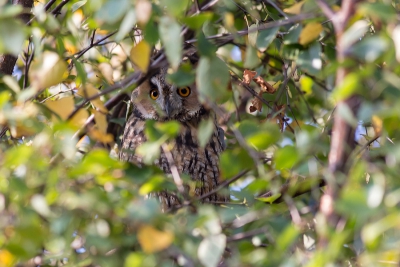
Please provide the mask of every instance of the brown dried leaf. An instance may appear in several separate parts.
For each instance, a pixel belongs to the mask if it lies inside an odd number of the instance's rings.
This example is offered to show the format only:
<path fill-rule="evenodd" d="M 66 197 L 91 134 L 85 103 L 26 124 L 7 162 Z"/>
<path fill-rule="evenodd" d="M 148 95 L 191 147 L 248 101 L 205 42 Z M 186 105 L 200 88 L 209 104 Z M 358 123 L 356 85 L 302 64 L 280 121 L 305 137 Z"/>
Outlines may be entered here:
<path fill-rule="evenodd" d="M 255 82 L 260 86 L 263 91 L 264 92 L 272 94 L 276 91 L 276 89 L 262 78 L 262 77 L 259 76 L 252 80 Z"/>
<path fill-rule="evenodd" d="M 254 112 L 258 110 L 260 112 L 262 109 L 262 103 L 260 99 L 256 97 L 254 97 L 253 101 L 252 99 L 252 104 L 249 108 L 250 112 Z M 262 97 L 263 92 L 261 92 L 263 91 L 259 92 L 259 96 Z"/>
<path fill-rule="evenodd" d="M 276 90 L 276 88 L 275 88 L 267 82 L 261 77 L 259 76 L 255 78 L 254 78 L 257 74 L 257 72 L 248 70 L 246 69 L 243 74 L 243 83 L 249 85 L 252 79 L 255 83 L 257 83 L 261 88 L 261 92 L 260 90 L 259 95 L 261 98 L 263 93 L 268 93 L 273 94 Z M 248 108 L 251 113 L 257 111 L 261 111 L 262 107 L 262 102 L 259 98 L 255 97 L 252 101 L 252 105 Z"/>
<path fill-rule="evenodd" d="M 250 84 L 251 80 L 253 80 L 253 79 L 257 74 L 257 72 L 256 71 L 244 70 L 243 77 L 243 82 L 248 85 Z"/>

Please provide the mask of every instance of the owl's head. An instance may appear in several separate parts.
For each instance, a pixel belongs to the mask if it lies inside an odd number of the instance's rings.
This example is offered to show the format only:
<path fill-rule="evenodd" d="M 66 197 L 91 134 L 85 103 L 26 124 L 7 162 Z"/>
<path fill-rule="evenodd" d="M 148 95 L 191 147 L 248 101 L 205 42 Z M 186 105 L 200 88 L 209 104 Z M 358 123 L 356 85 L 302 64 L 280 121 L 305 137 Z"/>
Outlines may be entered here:
<path fill-rule="evenodd" d="M 190 120 L 203 109 L 198 100 L 195 84 L 191 85 L 192 86 L 179 87 L 166 81 L 167 68 L 162 68 L 159 72 L 146 81 L 133 92 L 132 97 L 132 101 L 137 112 L 146 119 L 151 119 L 160 121 L 177 120 L 182 122 Z"/>

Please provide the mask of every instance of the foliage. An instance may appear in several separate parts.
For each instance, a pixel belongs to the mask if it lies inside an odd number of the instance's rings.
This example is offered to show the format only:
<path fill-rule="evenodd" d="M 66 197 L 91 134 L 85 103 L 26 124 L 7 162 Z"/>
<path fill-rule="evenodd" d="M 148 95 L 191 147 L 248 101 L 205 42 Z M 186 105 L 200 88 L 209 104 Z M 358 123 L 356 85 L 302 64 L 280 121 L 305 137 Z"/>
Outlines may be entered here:
<path fill-rule="evenodd" d="M 376 266 L 400 262 L 398 225 L 400 220 L 399 152 L 396 139 L 399 135 L 400 45 L 399 5 L 397 1 L 359 1 L 351 13 L 343 34 L 335 35 L 335 17 L 330 18 L 323 1 L 265 1 L 247 0 L 192 1 L 158 0 L 34 1 L 31 24 L 25 25 L 16 17 L 27 10 L 3 0 L 0 4 L 0 53 L 19 56 L 13 75 L 0 75 L 0 123 L 2 127 L 0 149 L 0 266 L 28 265 L 60 266 L 217 266 L 223 257 L 225 266 Z M 181 86 L 197 82 L 202 103 L 215 111 L 225 132 L 227 148 L 220 158 L 222 177 L 231 194 L 231 202 L 224 205 L 203 204 L 192 196 L 188 204 L 163 214 L 156 199 L 146 197 L 149 193 L 162 188 L 176 189 L 172 179 L 150 164 L 142 168 L 117 160 L 119 133 L 130 109 L 123 94 L 130 94 L 146 75 L 167 62 L 171 65 L 169 80 Z M 341 118 L 355 130 L 356 147 L 344 146 L 349 154 L 342 169 L 331 169 L 334 149 L 331 144 L 333 118 Z M 165 124 L 150 122 L 148 134 L 149 141 L 142 149 L 150 163 L 159 152 L 159 145 L 177 133 L 179 125 L 172 122 Z M 196 69 L 180 60 L 192 50 L 197 50 L 200 58 Z M 210 135 L 210 124 L 206 121 L 201 125 L 199 140 L 203 145 Z M 355 96 L 361 101 L 358 109 L 340 104 Z M 331 188 L 336 188 L 331 204 L 327 206 L 321 200 Z M 344 10 L 338 1 L 329 1 L 331 13 Z M 348 71 L 342 80 L 334 78 L 342 67 Z M 327 216 L 323 208 L 332 208 L 334 217 Z"/>

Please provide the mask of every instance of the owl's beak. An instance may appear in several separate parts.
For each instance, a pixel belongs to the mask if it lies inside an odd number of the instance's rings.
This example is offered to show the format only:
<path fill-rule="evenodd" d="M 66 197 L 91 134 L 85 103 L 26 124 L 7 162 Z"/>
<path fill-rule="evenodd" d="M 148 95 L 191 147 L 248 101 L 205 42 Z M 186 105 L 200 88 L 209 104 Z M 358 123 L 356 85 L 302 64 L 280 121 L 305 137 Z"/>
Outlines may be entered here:
<path fill-rule="evenodd" d="M 165 110 L 164 110 L 167 116 L 169 117 L 171 116 L 173 112 L 173 108 L 172 107 L 170 101 L 166 100 L 164 104 Z"/>

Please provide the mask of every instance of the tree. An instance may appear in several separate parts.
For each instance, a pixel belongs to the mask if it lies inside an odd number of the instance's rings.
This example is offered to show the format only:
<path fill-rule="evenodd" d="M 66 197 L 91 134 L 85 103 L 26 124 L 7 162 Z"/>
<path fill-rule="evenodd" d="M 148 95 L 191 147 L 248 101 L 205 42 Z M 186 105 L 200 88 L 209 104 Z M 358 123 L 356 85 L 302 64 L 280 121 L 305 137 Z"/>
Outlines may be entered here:
<path fill-rule="evenodd" d="M 363 266 L 396 265 L 400 262 L 398 225 L 400 218 L 399 154 L 396 139 L 399 135 L 400 45 L 400 4 L 396 1 L 344 1 L 196 0 L 151 0 L 43 1 L 15 0 L 0 2 L 0 110 L 1 137 L 0 176 L 0 266 L 341 266 Z M 201 205 L 200 199 L 190 198 L 190 204 L 162 213 L 156 200 L 144 196 L 161 188 L 175 189 L 175 183 L 152 165 L 140 167 L 118 161 L 116 156 L 122 127 L 129 112 L 129 94 L 159 67 L 170 65 L 170 81 L 178 85 L 186 85 L 197 80 L 201 99 L 207 107 L 214 110 L 224 128 L 227 148 L 219 160 L 224 182 L 217 190 L 229 190 L 232 202 Z M 148 149 L 174 135 L 174 125 L 154 123 L 149 138 Z M 200 56 L 197 69 L 181 63 L 183 57 L 195 51 Z M 210 131 L 205 122 L 197 138 L 207 140 Z"/>

